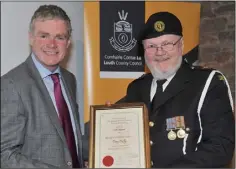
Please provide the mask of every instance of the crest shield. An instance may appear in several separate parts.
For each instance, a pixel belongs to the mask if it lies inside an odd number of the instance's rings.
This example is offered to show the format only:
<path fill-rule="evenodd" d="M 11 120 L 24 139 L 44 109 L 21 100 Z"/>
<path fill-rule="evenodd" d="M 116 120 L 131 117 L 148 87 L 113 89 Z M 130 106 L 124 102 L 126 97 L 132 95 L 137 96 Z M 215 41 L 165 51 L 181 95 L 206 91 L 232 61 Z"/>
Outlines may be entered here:
<path fill-rule="evenodd" d="M 131 24 L 123 19 L 127 17 L 127 15 L 120 18 L 124 20 L 117 21 L 119 22 L 114 23 L 114 31 L 113 29 L 114 34 L 113 37 L 112 37 L 109 39 L 111 44 L 115 50 L 123 52 L 129 51 L 135 46 L 137 41 L 132 37 L 132 24 Z M 123 10 L 122 13 L 124 13 Z"/>
<path fill-rule="evenodd" d="M 132 38 L 132 25 L 129 23 L 125 21 L 120 21 L 116 23 L 114 23 L 114 36 L 115 40 L 119 46 L 125 46 L 129 44 L 131 42 Z"/>

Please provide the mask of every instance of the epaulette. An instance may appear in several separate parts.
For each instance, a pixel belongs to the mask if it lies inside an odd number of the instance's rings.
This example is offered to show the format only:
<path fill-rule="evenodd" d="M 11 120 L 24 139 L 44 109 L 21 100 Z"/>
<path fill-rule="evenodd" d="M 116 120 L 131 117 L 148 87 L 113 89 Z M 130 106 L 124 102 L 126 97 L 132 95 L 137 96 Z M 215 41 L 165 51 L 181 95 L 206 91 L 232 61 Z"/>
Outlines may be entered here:
<path fill-rule="evenodd" d="M 217 76 L 218 80 L 223 81 L 225 81 L 225 79 L 223 75 L 222 74 L 218 74 Z"/>
<path fill-rule="evenodd" d="M 198 70 L 204 70 L 208 71 L 211 70 L 215 70 L 213 68 L 205 66 L 193 66 L 190 68 Z"/>

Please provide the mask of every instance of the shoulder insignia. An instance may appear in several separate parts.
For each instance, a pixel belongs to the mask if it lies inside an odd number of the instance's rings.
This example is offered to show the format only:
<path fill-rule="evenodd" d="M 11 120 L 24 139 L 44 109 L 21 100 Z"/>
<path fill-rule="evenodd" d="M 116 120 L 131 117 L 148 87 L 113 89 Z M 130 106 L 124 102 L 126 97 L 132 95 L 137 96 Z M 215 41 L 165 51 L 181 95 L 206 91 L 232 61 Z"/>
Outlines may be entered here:
<path fill-rule="evenodd" d="M 192 66 L 192 69 L 210 69 L 210 67 L 204 66 Z"/>
<path fill-rule="evenodd" d="M 223 80 L 225 80 L 223 76 L 222 75 L 218 75 L 218 79 L 221 80 L 225 81 Z"/>
<path fill-rule="evenodd" d="M 211 70 L 209 71 L 214 70 L 214 68 L 205 66 L 193 66 L 190 68 L 198 70 L 208 71 Z"/>
<path fill-rule="evenodd" d="M 203 69 L 211 69 L 211 67 L 205 65 L 200 67 Z"/>

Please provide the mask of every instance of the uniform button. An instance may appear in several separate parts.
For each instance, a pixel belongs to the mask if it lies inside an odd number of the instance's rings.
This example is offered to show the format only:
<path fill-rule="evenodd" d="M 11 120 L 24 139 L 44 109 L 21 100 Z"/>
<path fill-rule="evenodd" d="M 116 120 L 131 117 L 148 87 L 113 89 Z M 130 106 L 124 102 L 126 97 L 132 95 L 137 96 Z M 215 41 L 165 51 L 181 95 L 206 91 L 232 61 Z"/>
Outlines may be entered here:
<path fill-rule="evenodd" d="M 153 141 L 151 139 L 150 141 L 150 145 L 153 145 Z"/>
<path fill-rule="evenodd" d="M 72 162 L 70 161 L 68 161 L 67 164 L 68 166 L 72 166 Z"/>
<path fill-rule="evenodd" d="M 150 127 L 153 127 L 154 126 L 154 122 L 150 121 L 149 124 Z"/>

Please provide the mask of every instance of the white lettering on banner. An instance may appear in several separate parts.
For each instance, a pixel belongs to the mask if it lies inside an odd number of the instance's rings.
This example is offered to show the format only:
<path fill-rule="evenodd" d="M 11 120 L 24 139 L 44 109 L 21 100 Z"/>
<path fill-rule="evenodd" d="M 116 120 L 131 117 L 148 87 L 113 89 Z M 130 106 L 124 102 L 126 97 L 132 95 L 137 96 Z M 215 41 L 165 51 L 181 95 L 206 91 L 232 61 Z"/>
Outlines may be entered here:
<path fill-rule="evenodd" d="M 111 60 L 131 60 L 129 61 L 133 60 L 132 61 L 136 60 L 141 61 L 142 60 L 142 56 L 134 56 L 122 55 L 124 56 L 120 55 L 104 55 L 104 59 Z"/>
<path fill-rule="evenodd" d="M 123 56 L 124 60 L 136 60 L 136 57 L 134 56 L 127 56 L 125 55 Z"/>
<path fill-rule="evenodd" d="M 129 61 L 129 65 L 134 66 L 141 66 L 142 64 L 142 62 L 135 62 Z"/>
<path fill-rule="evenodd" d="M 126 62 L 122 62 L 116 61 L 116 65 L 123 65 L 128 66 L 129 64 L 129 63 L 125 61 Z"/>
<path fill-rule="evenodd" d="M 122 56 L 118 55 L 105 55 L 104 58 L 107 59 L 111 59 L 122 60 L 123 59 Z"/>
<path fill-rule="evenodd" d="M 104 61 L 104 65 L 115 65 L 115 61 Z"/>
<path fill-rule="evenodd" d="M 104 65 L 112 65 L 129 66 L 142 66 L 143 62 L 142 64 L 141 58 L 143 57 L 139 56 L 132 56 L 122 55 L 124 56 L 118 55 L 105 55 L 104 58 L 107 59 L 103 61 Z"/>

